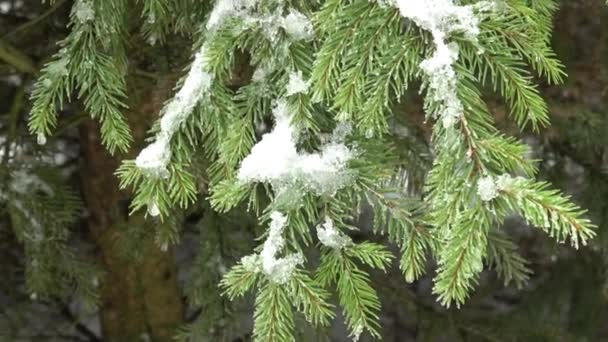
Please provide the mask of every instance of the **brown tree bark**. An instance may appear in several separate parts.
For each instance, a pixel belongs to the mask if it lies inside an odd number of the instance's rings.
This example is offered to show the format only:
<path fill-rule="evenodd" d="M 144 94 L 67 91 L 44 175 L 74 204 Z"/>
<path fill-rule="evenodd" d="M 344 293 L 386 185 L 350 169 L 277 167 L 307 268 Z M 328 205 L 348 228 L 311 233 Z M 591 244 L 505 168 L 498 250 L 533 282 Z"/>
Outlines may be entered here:
<path fill-rule="evenodd" d="M 147 340 L 156 342 L 171 341 L 177 327 L 184 323 L 184 306 L 178 285 L 176 267 L 171 248 L 165 252 L 161 251 L 154 241 L 154 220 L 145 219 L 142 213 L 128 215 L 129 193 L 119 190 L 118 181 L 114 173 L 120 162 L 119 158 L 112 157 L 101 144 L 101 139 L 98 123 L 88 119 L 80 128 L 83 163 L 81 170 L 81 179 L 83 192 L 88 212 L 88 224 L 91 235 L 97 246 L 100 262 L 106 273 L 101 284 L 100 312 L 104 342 Z M 171 90 L 170 82 L 146 82 L 136 82 L 130 86 L 130 110 L 126 114 L 129 118 L 136 146 L 141 145 L 146 131 L 157 114 L 167 93 L 166 89 Z M 147 233 L 145 238 L 140 242 L 141 254 L 139 261 L 125 258 L 124 247 L 117 244 L 133 227 L 143 228 Z M 135 152 L 140 148 L 132 148 Z"/>

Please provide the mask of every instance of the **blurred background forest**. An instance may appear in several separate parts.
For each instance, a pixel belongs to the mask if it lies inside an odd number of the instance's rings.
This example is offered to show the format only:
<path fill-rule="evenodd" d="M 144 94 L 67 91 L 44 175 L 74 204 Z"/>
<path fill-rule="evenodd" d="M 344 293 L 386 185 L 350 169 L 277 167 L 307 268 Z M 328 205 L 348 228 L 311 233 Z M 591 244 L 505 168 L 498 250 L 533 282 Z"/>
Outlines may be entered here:
<path fill-rule="evenodd" d="M 101 145 L 98 128 L 75 101 L 66 105 L 55 134 L 42 146 L 27 131 L 30 90 L 40 68 L 57 49 L 56 43 L 66 36 L 71 0 L 57 0 L 52 4 L 34 0 L 0 0 L 0 341 L 122 341 L 121 336 L 137 336 L 124 341 L 169 341 L 179 328 L 195 330 L 201 341 L 249 341 L 251 303 L 247 301 L 233 304 L 221 297 L 216 286 L 225 270 L 253 248 L 256 229 L 255 217 L 241 209 L 221 218 L 208 209 L 203 191 L 198 205 L 185 212 L 176 212 L 167 229 L 182 232 L 179 244 L 164 251 L 147 231 L 161 222 L 144 219 L 143 214 L 128 215 L 129 192 L 119 191 L 114 172 L 122 156 L 112 158 Z M 540 177 L 549 180 L 568 193 L 585 209 L 598 227 L 599 237 L 578 251 L 562 246 L 514 216 L 505 227 L 515 239 L 522 254 L 527 258 L 534 273 L 525 288 L 504 287 L 492 271 L 484 272 L 475 295 L 460 309 L 440 307 L 431 293 L 432 272 L 414 284 L 406 284 L 396 266 L 393 272 L 373 274 L 383 305 L 383 333 L 386 341 L 608 341 L 608 173 L 608 8 L 603 0 L 563 0 L 555 19 L 554 46 L 569 75 L 564 85 L 542 87 L 551 111 L 552 126 L 539 132 L 526 132 L 521 137 L 531 146 L 531 157 L 539 159 Z M 149 45 L 134 29 L 129 45 L 129 117 L 135 140 L 130 157 L 142 147 L 144 135 L 189 59 L 190 39 L 175 34 L 162 44 Z M 52 191 L 64 197 L 64 203 L 50 201 L 40 208 L 42 223 L 51 222 L 68 231 L 70 251 L 51 252 L 18 240 L 15 227 L 24 219 L 11 210 L 10 199 L 2 195 L 17 172 L 32 169 L 57 187 Z M 24 279 L 27 272 L 40 272 L 39 282 L 50 281 L 50 275 L 63 275 L 61 268 L 44 261 L 52 259 L 75 263 L 68 266 L 82 271 L 74 283 L 87 278 L 91 286 L 62 288 L 59 295 L 45 296 L 29 293 Z M 415 90 L 408 101 L 396 108 L 407 127 L 424 138 L 426 132 L 420 100 Z M 494 111 L 502 130 L 521 135 L 504 117 L 504 107 L 496 100 Z M 337 323 L 329 334 L 331 341 L 348 341 L 344 328 Z M 244 55 L 241 70 L 236 70 L 235 84 L 251 73 Z M 303 341 L 323 340 L 324 332 L 301 331 Z M 26 255 L 39 255 L 39 269 L 26 265 Z M 360 217 L 361 234 L 370 234 L 367 214 Z M 419 188 L 421 175 L 411 174 L 412 192 Z M 421 166 L 423 170 L 427 147 L 421 144 Z M 53 222 L 57 215 L 67 217 L 61 222 Z M 96 309 L 89 301 L 97 301 Z"/>

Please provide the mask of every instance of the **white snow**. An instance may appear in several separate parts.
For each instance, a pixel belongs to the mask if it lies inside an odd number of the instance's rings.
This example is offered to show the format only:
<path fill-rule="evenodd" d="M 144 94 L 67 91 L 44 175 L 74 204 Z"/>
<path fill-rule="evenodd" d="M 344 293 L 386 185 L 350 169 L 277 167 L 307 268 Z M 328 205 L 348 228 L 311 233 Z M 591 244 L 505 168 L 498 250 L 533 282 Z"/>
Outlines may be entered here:
<path fill-rule="evenodd" d="M 430 58 L 423 61 L 419 66 L 427 76 L 428 96 L 432 102 L 436 102 L 441 104 L 438 112 L 444 128 L 452 127 L 458 121 L 463 112 L 463 106 L 457 95 L 457 76 L 452 65 L 458 58 L 458 47 L 454 44 L 447 45 L 445 44 L 437 45 L 435 54 Z"/>
<path fill-rule="evenodd" d="M 196 55 L 189 72 L 181 88 L 172 100 L 167 104 L 163 110 L 164 113 L 160 121 L 161 132 L 166 132 L 170 134 L 176 133 L 175 132 L 191 112 L 204 93 L 208 91 L 212 83 L 213 77 L 205 71 L 206 67 L 206 48 L 205 44 Z"/>
<path fill-rule="evenodd" d="M 252 81 L 255 82 L 260 82 L 264 80 L 273 70 L 273 68 L 269 66 L 265 65 L 262 65 L 257 67 L 252 76 Z"/>
<path fill-rule="evenodd" d="M 520 177 L 512 177 L 511 175 L 507 174 L 503 174 L 496 179 L 496 185 L 498 190 L 502 191 L 507 190 L 513 186 L 519 179 L 524 179 Z"/>
<path fill-rule="evenodd" d="M 490 201 L 499 196 L 501 191 L 507 191 L 513 188 L 517 183 L 521 181 L 525 181 L 525 178 L 521 177 L 514 177 L 508 174 L 502 174 L 501 176 L 495 177 L 489 175 L 479 179 L 477 185 L 477 192 L 480 197 L 483 201 Z"/>
<path fill-rule="evenodd" d="M 352 333 L 348 336 L 351 337 L 353 342 L 358 342 L 360 339 L 361 334 L 363 333 L 364 327 L 361 323 L 358 323 L 353 329 Z"/>
<path fill-rule="evenodd" d="M 324 246 L 336 249 L 342 249 L 353 245 L 353 242 L 351 238 L 343 233 L 334 226 L 334 222 L 328 217 L 326 217 L 325 222 L 321 225 L 317 225 L 316 230 L 318 239 Z"/>
<path fill-rule="evenodd" d="M 296 148 L 297 133 L 292 124 L 287 102 L 282 99 L 276 102 L 273 112 L 275 119 L 275 127 L 271 132 L 264 135 L 261 140 L 252 148 L 251 152 L 242 162 L 238 174 L 238 180 L 248 183 L 259 182 L 270 183 L 279 190 L 297 183 L 318 194 L 330 194 L 342 188 L 349 180 L 348 170 L 346 169 L 347 163 L 353 156 L 353 152 L 342 142 L 334 141 L 322 146 L 320 152 L 314 153 L 298 152 Z"/>
<path fill-rule="evenodd" d="M 156 177 L 167 178 L 169 174 L 167 167 L 171 157 L 170 142 L 167 135 L 159 135 L 156 140 L 141 151 L 135 161 L 137 167 L 148 174 Z"/>
<path fill-rule="evenodd" d="M 48 64 L 47 70 L 46 71 L 51 79 L 52 80 L 65 76 L 67 76 L 69 72 L 67 68 L 67 67 L 69 63 L 68 59 L 64 57 L 61 58 L 56 60 Z"/>
<path fill-rule="evenodd" d="M 211 31 L 217 30 L 224 22 L 226 20 L 231 17 L 245 17 L 257 4 L 259 0 L 217 0 L 209 16 L 206 26 L 207 29 Z"/>
<path fill-rule="evenodd" d="M 256 24 L 261 26 L 264 33 L 271 41 L 275 41 L 278 28 L 282 27 L 290 38 L 294 41 L 305 40 L 311 40 L 314 36 L 314 30 L 311 21 L 303 14 L 293 9 L 291 9 L 288 15 L 284 17 L 281 16 L 281 8 L 279 8 L 272 13 L 266 13 L 262 14 L 255 11 L 258 6 L 259 0 L 218 0 L 210 14 L 206 26 L 207 30 L 212 31 L 217 30 L 229 18 L 240 18 L 247 24 Z"/>
<path fill-rule="evenodd" d="M 480 197 L 483 201 L 490 201 L 498 196 L 498 189 L 495 181 L 493 177 L 488 175 L 483 177 L 478 180 L 477 187 L 477 192 Z"/>
<path fill-rule="evenodd" d="M 291 96 L 300 93 L 304 94 L 308 93 L 309 87 L 309 83 L 303 79 L 302 72 L 298 71 L 299 72 L 291 72 L 289 76 L 289 81 L 286 88 L 286 96 Z"/>
<path fill-rule="evenodd" d="M 135 161 L 137 167 L 149 175 L 157 177 L 168 177 L 167 166 L 171 159 L 170 140 L 192 111 L 195 106 L 208 91 L 213 81 L 213 76 L 206 71 L 205 45 L 197 54 L 189 72 L 181 88 L 172 100 L 163 108 L 159 131 L 154 142 L 142 150 Z M 206 26 L 211 33 L 216 30 L 230 17 L 241 17 L 249 24 L 253 23 L 261 25 L 265 32 L 275 32 L 279 26 L 284 26 L 286 32 L 296 39 L 305 39 L 312 34 L 312 24 L 304 15 L 296 11 L 292 11 L 284 18 L 277 13 L 270 15 L 261 15 L 255 12 L 258 6 L 258 0 L 218 0 L 209 16 Z M 296 74 L 290 80 L 288 91 L 292 94 L 308 91 L 308 83 L 301 78 L 301 74 Z M 279 126 L 287 129 L 282 131 L 283 135 L 281 141 L 293 140 L 291 130 L 288 124 L 284 126 Z M 261 69 L 254 76 L 254 80 L 260 80 L 264 78 L 268 70 Z M 295 145 L 293 141 L 283 152 L 289 152 L 291 146 L 295 155 Z M 280 129 L 277 134 L 281 133 Z"/>
<path fill-rule="evenodd" d="M 214 78 L 206 71 L 206 59 L 205 54 L 206 48 L 204 45 L 196 55 L 194 60 L 181 88 L 171 101 L 162 110 L 163 114 L 160 121 L 160 131 L 157 133 L 156 140 L 141 151 L 135 161 L 138 168 L 151 175 L 158 177 L 164 177 L 168 176 L 167 166 L 171 158 L 170 140 L 192 111 L 201 98 L 208 92 Z"/>
<path fill-rule="evenodd" d="M 441 104 L 433 116 L 438 116 L 445 128 L 452 127 L 459 119 L 463 111 L 463 106 L 457 95 L 457 76 L 453 66 L 459 55 L 457 45 L 445 42 L 453 32 L 462 32 L 470 39 L 475 39 L 479 33 L 479 24 L 480 20 L 477 13 L 481 11 L 488 11 L 491 7 L 491 2 L 482 1 L 474 5 L 457 5 L 454 0 L 392 0 L 393 6 L 397 7 L 403 17 L 411 20 L 422 29 L 429 31 L 432 35 L 435 46 L 435 52 L 431 57 L 423 61 L 420 66 L 426 77 L 427 95 L 427 102 Z"/>
<path fill-rule="evenodd" d="M 77 19 L 82 23 L 86 23 L 86 22 L 94 20 L 95 16 L 95 10 L 91 1 L 87 0 L 80 0 L 76 3 L 74 13 Z"/>
<path fill-rule="evenodd" d="M 296 41 L 301 40 L 311 40 L 314 36 L 314 29 L 312 24 L 310 20 L 303 14 L 298 11 L 292 9 L 288 15 L 282 19 L 282 26 L 285 31 L 292 39 Z"/>
<path fill-rule="evenodd" d="M 300 253 L 289 254 L 283 257 L 277 258 L 277 254 L 280 254 L 283 250 L 286 242 L 282 236 L 287 221 L 287 217 L 279 212 L 273 212 L 270 217 L 271 221 L 268 231 L 268 235 L 263 245 L 262 251 L 258 254 L 249 255 L 241 259 L 241 263 L 246 270 L 253 272 L 263 272 L 272 281 L 278 284 L 285 284 L 291 277 L 296 267 L 304 262 L 303 257 Z"/>
<path fill-rule="evenodd" d="M 257 273 L 262 271 L 262 263 L 259 255 L 257 254 L 253 254 L 251 255 L 245 256 L 241 258 L 241 263 L 245 269 L 246 270 L 250 272 Z"/>
<path fill-rule="evenodd" d="M 160 215 L 160 210 L 156 202 L 152 202 L 149 206 L 148 204 L 148 214 L 152 216 L 152 217 L 156 217 Z"/>
<path fill-rule="evenodd" d="M 47 141 L 47 140 L 46 136 L 42 133 L 38 133 L 36 139 L 37 137 L 37 144 L 40 145 L 45 145 Z"/>
<path fill-rule="evenodd" d="M 351 135 L 352 134 L 353 128 L 352 124 L 350 122 L 346 121 L 339 121 L 333 131 L 331 137 L 332 141 L 339 143 L 343 143 L 347 136 Z"/>

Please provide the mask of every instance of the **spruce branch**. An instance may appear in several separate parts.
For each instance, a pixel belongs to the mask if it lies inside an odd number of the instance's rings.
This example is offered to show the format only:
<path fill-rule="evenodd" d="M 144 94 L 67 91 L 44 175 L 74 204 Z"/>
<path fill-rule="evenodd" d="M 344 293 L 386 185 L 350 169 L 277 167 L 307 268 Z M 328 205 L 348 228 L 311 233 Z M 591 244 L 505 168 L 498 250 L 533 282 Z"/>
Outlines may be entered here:
<path fill-rule="evenodd" d="M 433 290 L 439 297 L 439 301 L 444 305 L 449 306 L 454 303 L 459 306 L 464 302 L 476 284 L 478 275 L 483 270 L 483 260 L 488 244 L 488 232 L 493 219 L 480 207 L 476 210 L 470 210 L 463 213 L 446 237 L 446 244 L 439 253 L 439 267 Z"/>
<path fill-rule="evenodd" d="M 506 235 L 505 231 L 493 229 L 488 236 L 488 250 L 486 262 L 491 268 L 495 269 L 498 275 L 503 278 L 505 287 L 513 282 L 517 288 L 521 288 L 529 279 L 532 273 L 528 266 L 528 262 L 517 252 L 518 246 Z"/>
<path fill-rule="evenodd" d="M 127 5 L 124 0 L 93 1 L 89 0 L 79 0 L 74 4 L 70 17 L 71 33 L 59 44 L 61 48 L 44 67 L 31 95 L 33 103 L 29 121 L 29 130 L 39 137 L 39 141 L 43 142 L 56 126 L 58 111 L 62 109 L 64 100 L 71 98 L 72 91 L 78 88 L 78 98 L 83 98 L 85 108 L 92 118 L 97 118 L 101 123 L 102 141 L 111 153 L 118 151 L 125 152 L 132 140 L 127 122 L 121 112 L 126 108 L 126 54 L 122 43 L 125 35 L 125 20 Z"/>
<path fill-rule="evenodd" d="M 504 200 L 511 209 L 518 213 L 533 225 L 548 233 L 550 237 L 555 238 L 558 242 L 563 243 L 568 239 L 573 247 L 577 248 L 581 245 L 586 245 L 589 239 L 593 238 L 597 233 L 593 230 L 597 227 L 582 216 L 587 212 L 571 202 L 569 198 L 562 195 L 559 191 L 551 189 L 549 184 L 545 182 L 536 182 L 529 180 L 517 178 L 502 190 Z"/>
<path fill-rule="evenodd" d="M 261 287 L 256 297 L 254 319 L 254 332 L 253 330 L 254 341 L 282 342 L 291 341 L 295 341 L 294 330 L 294 318 L 291 301 L 286 287 L 269 282 L 265 282 Z"/>
<path fill-rule="evenodd" d="M 302 312 L 307 320 L 309 322 L 315 326 L 327 326 L 335 315 L 333 311 L 333 306 L 327 303 L 330 294 L 309 276 L 301 270 L 297 270 L 289 283 L 291 295 L 293 299 L 293 304 L 299 312 Z"/>

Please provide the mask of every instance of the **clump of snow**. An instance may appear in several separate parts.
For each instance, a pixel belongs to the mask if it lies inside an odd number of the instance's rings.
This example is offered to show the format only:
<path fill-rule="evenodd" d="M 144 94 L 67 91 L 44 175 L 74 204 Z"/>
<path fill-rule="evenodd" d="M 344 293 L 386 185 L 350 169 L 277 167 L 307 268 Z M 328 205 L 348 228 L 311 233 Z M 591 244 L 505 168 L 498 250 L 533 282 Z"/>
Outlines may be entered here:
<path fill-rule="evenodd" d="M 303 14 L 293 9 L 292 8 L 287 16 L 281 16 L 281 8 L 279 8 L 272 13 L 260 13 L 255 11 L 258 6 L 259 0 L 218 0 L 210 14 L 206 26 L 207 30 L 212 31 L 216 30 L 229 18 L 241 18 L 245 24 L 257 24 L 261 26 L 264 33 L 271 41 L 275 40 L 277 35 L 277 31 L 279 27 L 283 28 L 292 41 L 305 40 L 311 40 L 314 36 L 314 30 L 311 21 Z"/>
<path fill-rule="evenodd" d="M 347 136 L 351 135 L 352 134 L 353 128 L 352 124 L 350 122 L 346 121 L 340 121 L 333 130 L 331 138 L 333 142 L 344 142 Z"/>
<path fill-rule="evenodd" d="M 363 325 L 359 323 L 354 328 L 350 336 L 351 337 L 353 342 L 358 342 L 360 339 L 361 334 L 363 333 L 364 327 Z"/>
<path fill-rule="evenodd" d="M 171 101 L 162 109 L 163 115 L 160 121 L 160 131 L 157 133 L 156 140 L 141 151 L 135 161 L 137 167 L 148 174 L 159 177 L 167 177 L 168 173 L 167 166 L 171 158 L 170 141 L 173 136 L 185 120 L 202 97 L 208 92 L 213 80 L 212 75 L 205 71 L 206 67 L 205 46 L 197 53 L 188 74 L 181 88 Z"/>
<path fill-rule="evenodd" d="M 200 51 L 196 54 L 195 59 L 191 66 L 190 70 L 181 88 L 172 101 L 167 104 L 163 110 L 163 115 L 160 124 L 162 132 L 166 132 L 172 134 L 176 131 L 193 109 L 202 95 L 208 91 L 212 83 L 213 77 L 205 70 L 207 66 L 206 57 L 206 46 L 203 46 Z"/>
<path fill-rule="evenodd" d="M 77 19 L 82 23 L 86 23 L 86 22 L 94 20 L 95 16 L 95 10 L 91 1 L 87 0 L 79 0 L 75 6 L 74 13 Z"/>
<path fill-rule="evenodd" d="M 217 0 L 209 16 L 206 26 L 207 30 L 212 31 L 217 30 L 228 18 L 235 17 L 243 17 L 249 14 L 256 5 L 257 7 L 258 0 Z"/>
<path fill-rule="evenodd" d="M 257 67 L 252 76 L 252 81 L 255 82 L 259 82 L 265 79 L 273 70 L 273 68 L 267 65 L 262 65 L 258 67 Z"/>
<path fill-rule="evenodd" d="M 452 127 L 459 119 L 463 111 L 463 106 L 457 95 L 457 76 L 453 66 L 459 55 L 457 45 L 445 42 L 451 33 L 462 32 L 470 39 L 475 39 L 479 33 L 479 26 L 480 20 L 477 13 L 481 11 L 488 11 L 491 7 L 491 3 L 484 0 L 474 5 L 457 5 L 454 0 L 392 0 L 392 4 L 399 9 L 402 16 L 413 21 L 421 28 L 428 31 L 432 34 L 435 50 L 434 54 L 429 58 L 423 61 L 420 66 L 426 77 L 426 87 L 428 88 L 427 103 L 439 103 L 438 107 L 433 114 L 441 119 L 443 126 L 447 128 Z"/>
<path fill-rule="evenodd" d="M 286 88 L 286 96 L 291 96 L 300 93 L 304 94 L 308 93 L 309 87 L 309 82 L 304 80 L 301 71 L 296 72 L 291 72 L 289 76 L 289 81 Z"/>
<path fill-rule="evenodd" d="M 151 33 L 146 40 L 149 45 L 154 46 L 155 46 L 159 38 L 157 34 L 155 33 Z"/>
<path fill-rule="evenodd" d="M 504 174 L 497 177 L 490 176 L 490 175 L 483 177 L 478 180 L 477 187 L 477 192 L 480 197 L 483 201 L 490 201 L 494 199 L 498 196 L 501 191 L 509 191 L 518 182 L 525 179 L 521 177 L 514 177 L 508 174 Z"/>
<path fill-rule="evenodd" d="M 152 216 L 152 217 L 156 217 L 160 215 L 160 209 L 157 204 L 156 202 L 152 202 L 149 206 L 148 204 L 148 211 L 147 209 L 148 214 Z"/>
<path fill-rule="evenodd" d="M 285 100 L 279 100 L 274 107 L 275 127 L 271 132 L 264 135 L 261 140 L 252 148 L 251 152 L 242 162 L 238 174 L 238 179 L 245 183 L 262 182 L 269 183 L 280 190 L 298 183 L 318 194 L 330 194 L 343 187 L 350 179 L 346 165 L 354 154 L 343 142 L 333 141 L 322 146 L 320 152 L 312 153 L 298 152 L 296 146 L 297 132 L 291 124 L 291 116 L 289 112 L 288 105 Z"/>
<path fill-rule="evenodd" d="M 353 245 L 352 239 L 348 236 L 344 234 L 334 226 L 334 222 L 330 218 L 326 217 L 324 224 L 316 226 L 317 235 L 318 239 L 324 246 L 336 249 L 342 249 Z"/>
<path fill-rule="evenodd" d="M 287 34 L 294 40 L 311 40 L 314 36 L 314 29 L 312 24 L 310 20 L 303 14 L 297 11 L 292 9 L 288 15 L 284 17 L 281 25 Z"/>
<path fill-rule="evenodd" d="M 486 176 L 479 179 L 477 185 L 477 192 L 480 197 L 483 201 L 490 201 L 498 196 L 498 190 L 495 180 L 492 176 Z"/>
<path fill-rule="evenodd" d="M 263 245 L 262 251 L 258 254 L 255 254 L 241 258 L 241 263 L 246 270 L 253 272 L 263 272 L 272 281 L 278 284 L 285 284 L 291 277 L 296 267 L 304 262 L 303 257 L 300 253 L 289 254 L 278 259 L 276 255 L 281 253 L 285 245 L 285 241 L 282 236 L 287 220 L 286 216 L 278 212 L 271 213 L 271 221 L 268 232 L 268 236 Z"/>
<path fill-rule="evenodd" d="M 245 269 L 246 270 L 250 272 L 257 273 L 262 271 L 262 262 L 259 254 L 253 254 L 251 255 L 245 256 L 241 258 L 241 263 L 242 265 Z"/>
<path fill-rule="evenodd" d="M 137 167 L 148 174 L 156 177 L 167 178 L 169 174 L 167 167 L 171 157 L 170 142 L 167 135 L 159 135 L 156 140 L 141 151 L 135 161 Z"/>
<path fill-rule="evenodd" d="M 423 61 L 419 66 L 427 76 L 427 81 L 426 85 L 429 92 L 427 100 L 432 102 L 441 104 L 438 113 L 444 127 L 447 128 L 451 127 L 458 121 L 463 112 L 463 106 L 457 94 L 457 76 L 452 64 L 458 60 L 458 48 L 456 44 L 443 45 L 437 45 L 435 54 L 430 58 Z"/>
<path fill-rule="evenodd" d="M 507 190 L 512 187 L 515 183 L 520 177 L 515 177 L 515 178 L 508 174 L 503 174 L 496 179 L 496 186 L 498 190 L 502 191 Z"/>
<path fill-rule="evenodd" d="M 63 57 L 56 60 L 48 64 L 48 66 L 46 72 L 51 79 L 51 82 L 56 79 L 62 77 L 67 76 L 69 72 L 67 68 L 69 62 L 68 62 L 67 58 Z"/>
<path fill-rule="evenodd" d="M 47 140 L 46 136 L 42 133 L 38 133 L 36 139 L 38 145 L 45 145 L 47 141 Z"/>
<path fill-rule="evenodd" d="M 248 182 L 258 181 L 267 182 L 280 178 L 284 176 L 289 167 L 290 161 L 297 159 L 297 152 L 294 139 L 294 133 L 290 123 L 291 119 L 288 113 L 287 102 L 284 100 L 279 100 L 275 105 L 273 112 L 275 123 L 274 129 L 269 133 L 263 135 L 262 139 L 252 149 L 250 155 L 243 160 L 238 176 L 242 180 Z"/>

